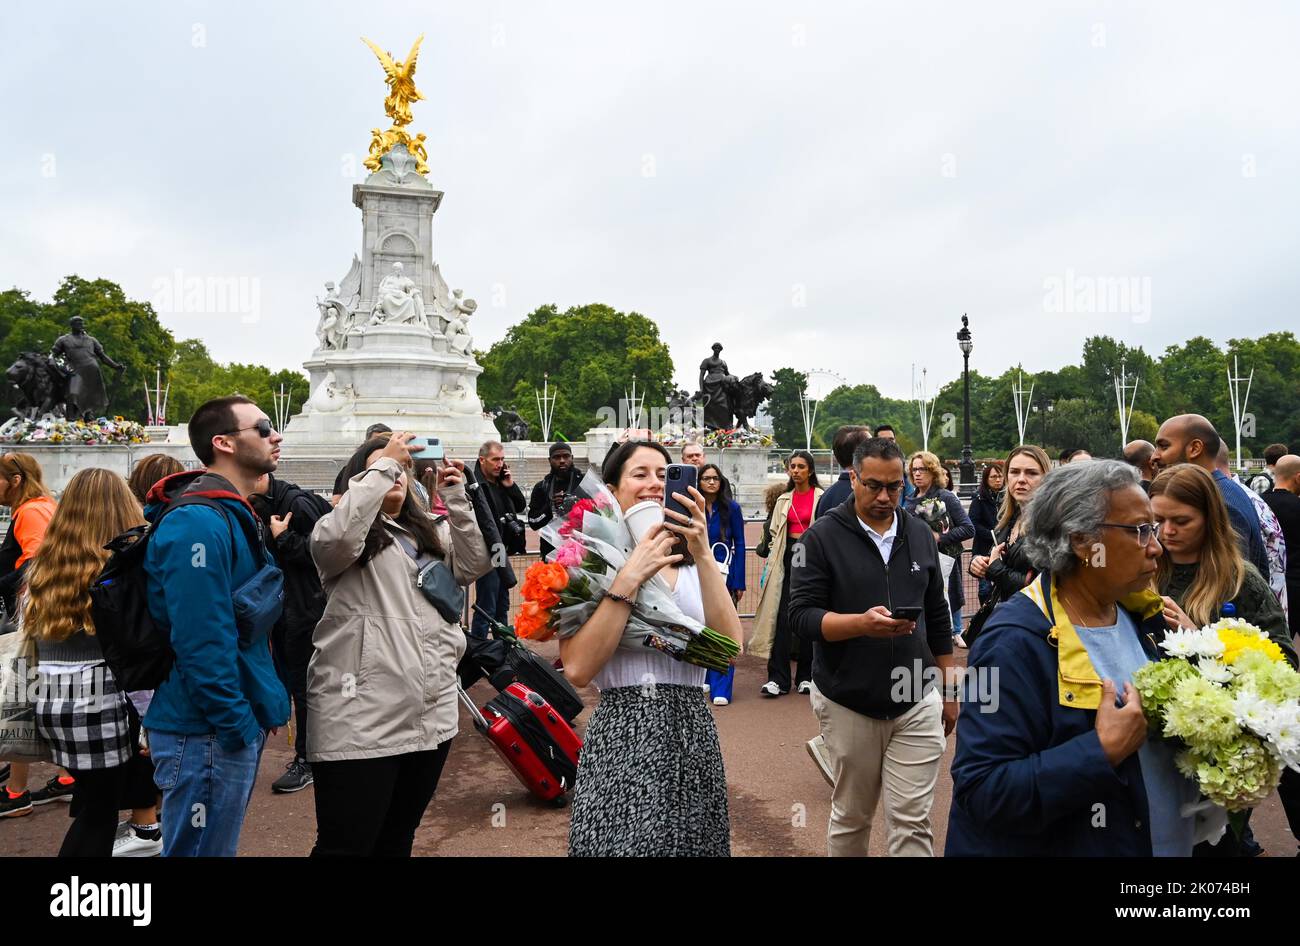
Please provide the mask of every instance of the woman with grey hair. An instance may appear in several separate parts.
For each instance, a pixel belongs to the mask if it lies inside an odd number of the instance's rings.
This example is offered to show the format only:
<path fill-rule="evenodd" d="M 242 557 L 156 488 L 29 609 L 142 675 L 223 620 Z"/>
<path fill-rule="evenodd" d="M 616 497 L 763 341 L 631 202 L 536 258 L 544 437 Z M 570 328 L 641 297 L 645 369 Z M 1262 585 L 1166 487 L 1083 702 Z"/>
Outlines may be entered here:
<path fill-rule="evenodd" d="M 1161 550 L 1151 507 L 1134 468 L 1118 461 L 1102 460 L 1058 468 L 1045 477 L 1025 509 L 1025 549 L 1039 576 L 995 611 L 971 651 L 952 773 L 954 786 L 946 849 L 947 855 L 1060 856 L 1189 856 L 1195 839 L 1195 820 L 1180 814 L 1184 805 L 1198 801 L 1197 788 L 1174 768 L 1172 750 L 1164 743 L 1147 740 L 1147 726 L 1131 676 L 1138 668 L 1159 657 L 1157 646 L 1164 634 L 1163 602 L 1151 588 Z"/>

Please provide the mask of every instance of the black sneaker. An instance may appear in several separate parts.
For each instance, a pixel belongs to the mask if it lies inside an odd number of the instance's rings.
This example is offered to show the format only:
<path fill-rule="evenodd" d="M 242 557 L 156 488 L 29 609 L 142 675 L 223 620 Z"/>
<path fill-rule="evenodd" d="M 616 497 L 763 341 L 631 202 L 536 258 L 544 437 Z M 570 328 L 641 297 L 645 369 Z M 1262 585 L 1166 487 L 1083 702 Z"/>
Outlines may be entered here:
<path fill-rule="evenodd" d="M 0 818 L 20 817 L 31 814 L 33 810 L 32 804 L 31 793 L 26 791 L 15 797 L 10 795 L 7 790 L 0 790 Z"/>
<path fill-rule="evenodd" d="M 272 788 L 273 793 L 292 793 L 303 789 L 313 784 L 314 780 L 310 764 L 303 760 L 296 758 L 287 767 L 285 773 L 273 783 Z"/>
<path fill-rule="evenodd" d="M 66 784 L 60 782 L 59 776 L 55 776 L 48 781 L 45 787 L 31 793 L 31 805 L 43 805 L 57 801 L 70 802 L 72 798 L 75 782 L 71 781 Z"/>

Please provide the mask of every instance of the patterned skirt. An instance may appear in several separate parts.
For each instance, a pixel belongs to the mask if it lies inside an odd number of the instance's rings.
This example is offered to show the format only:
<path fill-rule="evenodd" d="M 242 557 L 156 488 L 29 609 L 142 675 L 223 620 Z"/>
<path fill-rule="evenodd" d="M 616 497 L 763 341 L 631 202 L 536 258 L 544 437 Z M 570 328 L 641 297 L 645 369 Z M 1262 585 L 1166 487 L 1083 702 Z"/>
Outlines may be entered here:
<path fill-rule="evenodd" d="M 716 726 L 700 687 L 661 684 L 648 687 L 618 687 L 603 691 L 584 736 L 573 797 L 569 838 L 569 856 L 730 857 L 730 838 L 726 781 Z"/>
<path fill-rule="evenodd" d="M 134 751 L 127 695 L 118 689 L 115 679 L 104 663 L 94 665 L 64 673 L 41 672 L 41 688 L 34 702 L 36 727 L 41 736 L 48 742 L 54 763 L 70 770 L 104 769 L 118 766 L 130 759 Z"/>

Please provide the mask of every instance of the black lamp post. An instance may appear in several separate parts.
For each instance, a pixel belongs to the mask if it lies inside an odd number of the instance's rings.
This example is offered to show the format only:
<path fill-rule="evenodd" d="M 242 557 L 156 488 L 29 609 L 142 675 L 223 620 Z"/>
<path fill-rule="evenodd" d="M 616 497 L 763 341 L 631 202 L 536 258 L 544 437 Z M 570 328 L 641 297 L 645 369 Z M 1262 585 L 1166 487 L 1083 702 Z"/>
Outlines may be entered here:
<path fill-rule="evenodd" d="M 964 498 L 973 495 L 975 488 L 975 474 L 971 441 L 970 424 L 969 359 L 973 344 L 967 315 L 963 314 L 962 321 L 963 328 L 957 332 L 957 339 L 964 358 L 963 435 L 964 442 L 959 467 L 959 495 Z"/>

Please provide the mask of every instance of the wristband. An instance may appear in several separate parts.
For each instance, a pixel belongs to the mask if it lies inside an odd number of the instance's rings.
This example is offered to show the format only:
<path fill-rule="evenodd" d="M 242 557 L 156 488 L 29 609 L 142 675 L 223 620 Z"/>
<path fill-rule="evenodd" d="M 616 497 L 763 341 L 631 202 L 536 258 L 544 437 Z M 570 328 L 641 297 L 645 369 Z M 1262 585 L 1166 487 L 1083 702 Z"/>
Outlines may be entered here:
<path fill-rule="evenodd" d="M 606 598 L 621 602 L 626 604 L 630 607 L 634 606 L 635 602 L 633 598 L 610 591 L 607 591 L 605 595 Z"/>

